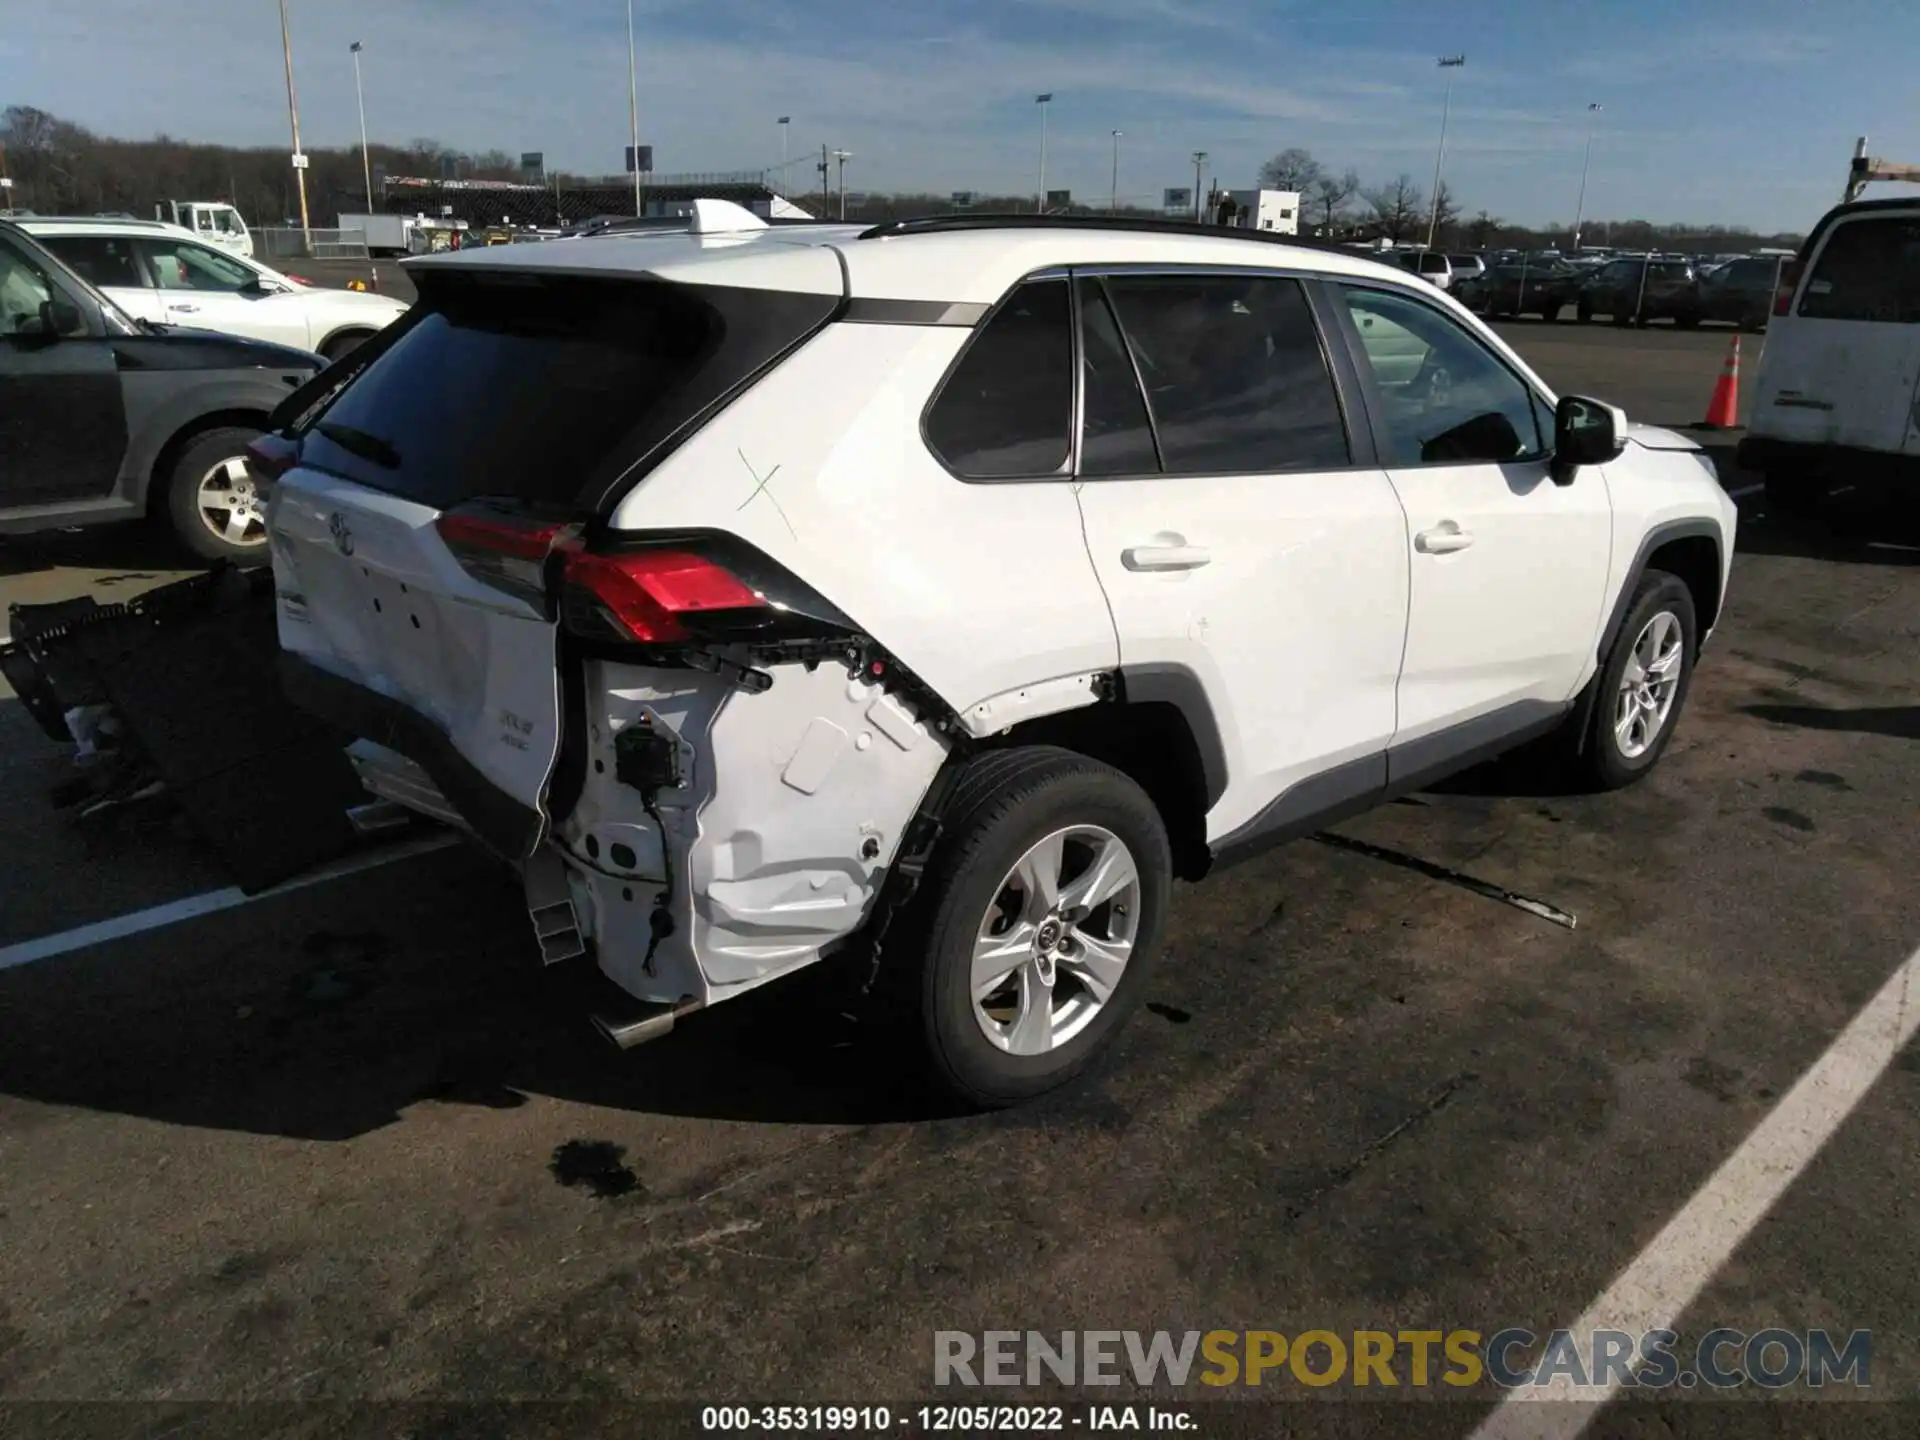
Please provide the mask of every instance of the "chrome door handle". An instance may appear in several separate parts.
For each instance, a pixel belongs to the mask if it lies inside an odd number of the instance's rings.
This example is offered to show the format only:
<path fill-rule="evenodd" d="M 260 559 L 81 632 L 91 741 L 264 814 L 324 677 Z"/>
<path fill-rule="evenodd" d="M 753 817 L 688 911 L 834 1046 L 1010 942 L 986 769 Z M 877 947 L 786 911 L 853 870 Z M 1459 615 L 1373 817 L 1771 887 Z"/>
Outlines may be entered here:
<path fill-rule="evenodd" d="M 1128 548 L 1122 551 L 1122 564 L 1127 570 L 1139 572 L 1192 570 L 1205 566 L 1210 562 L 1210 554 L 1204 547 L 1185 545 L 1148 545 Z"/>
<path fill-rule="evenodd" d="M 197 313 L 200 307 L 193 304 L 170 304 L 167 308 L 171 311 L 177 313 Z"/>
<path fill-rule="evenodd" d="M 1464 531 L 1455 522 L 1447 521 L 1436 527 L 1418 533 L 1414 539 L 1415 549 L 1424 554 L 1446 554 L 1466 549 L 1475 542 L 1471 532 Z"/>

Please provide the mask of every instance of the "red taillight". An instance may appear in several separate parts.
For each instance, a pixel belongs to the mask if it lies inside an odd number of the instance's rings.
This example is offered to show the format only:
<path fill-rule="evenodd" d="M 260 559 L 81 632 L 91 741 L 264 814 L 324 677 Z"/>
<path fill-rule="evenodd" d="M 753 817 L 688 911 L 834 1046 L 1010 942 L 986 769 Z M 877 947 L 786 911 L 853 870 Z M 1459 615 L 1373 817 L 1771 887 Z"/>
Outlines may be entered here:
<path fill-rule="evenodd" d="M 257 485 L 270 485 L 295 466 L 298 458 L 298 445 L 280 435 L 269 433 L 257 437 L 248 447 L 246 453 L 246 468 Z"/>
<path fill-rule="evenodd" d="M 769 601 L 722 565 L 690 551 L 663 548 L 608 555 L 577 551 L 566 555 L 562 581 L 573 591 L 572 600 L 587 599 L 599 620 L 611 625 L 622 638 L 643 643 L 676 643 L 689 638 L 684 617 L 710 612 L 764 609 Z M 580 615 L 570 603 L 569 614 Z"/>
<path fill-rule="evenodd" d="M 1784 263 L 1780 270 L 1772 312 L 1774 316 L 1788 316 L 1791 312 L 1792 302 L 1802 271 L 1801 260 L 1795 259 Z"/>
<path fill-rule="evenodd" d="M 468 510 L 444 513 L 435 520 L 436 532 L 463 569 L 477 581 L 543 608 L 546 602 L 544 573 L 547 556 L 567 527 L 563 523 L 524 519 L 513 515 Z"/>

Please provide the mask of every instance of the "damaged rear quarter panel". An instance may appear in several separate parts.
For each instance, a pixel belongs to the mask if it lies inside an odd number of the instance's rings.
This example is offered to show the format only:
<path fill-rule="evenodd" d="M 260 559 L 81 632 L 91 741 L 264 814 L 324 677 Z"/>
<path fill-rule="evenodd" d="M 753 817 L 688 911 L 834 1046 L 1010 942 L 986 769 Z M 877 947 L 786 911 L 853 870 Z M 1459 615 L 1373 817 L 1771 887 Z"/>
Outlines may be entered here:
<path fill-rule="evenodd" d="M 908 825 L 949 748 L 899 699 L 834 662 L 772 666 L 772 687 L 753 694 L 706 673 L 592 661 L 587 668 L 590 752 L 586 787 L 558 837 L 574 864 L 576 899 L 584 888 L 600 968 L 628 991 L 648 1000 L 675 1001 L 689 995 L 710 1003 L 809 963 L 862 924 Z M 677 743 L 680 784 L 646 793 L 619 778 L 619 734 L 643 724 Z M 653 945 L 653 911 L 666 893 L 672 929 Z M 630 867 L 615 861 L 617 844 L 632 851 Z"/>
<path fill-rule="evenodd" d="M 740 536 L 832 602 L 958 713 L 1021 688 L 1114 668 L 1119 645 L 1083 537 L 1077 497 L 1064 479 L 982 484 L 960 482 L 939 465 L 920 439 L 920 415 L 971 330 L 841 322 L 827 327 L 691 439 L 619 504 L 610 521 L 620 531 L 722 528 Z"/>

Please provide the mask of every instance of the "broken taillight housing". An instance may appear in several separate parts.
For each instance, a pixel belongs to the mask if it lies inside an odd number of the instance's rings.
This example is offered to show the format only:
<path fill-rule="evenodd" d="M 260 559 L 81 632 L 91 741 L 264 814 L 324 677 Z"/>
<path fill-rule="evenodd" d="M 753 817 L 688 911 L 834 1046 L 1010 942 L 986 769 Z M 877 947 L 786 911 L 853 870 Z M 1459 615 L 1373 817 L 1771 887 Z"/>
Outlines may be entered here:
<path fill-rule="evenodd" d="M 440 538 L 464 570 L 477 581 L 544 610 L 546 605 L 545 562 L 557 541 L 569 529 L 565 524 L 483 506 L 470 506 L 441 514 L 434 523 Z"/>
<path fill-rule="evenodd" d="M 1802 273 L 1802 262 L 1797 258 L 1786 262 L 1780 268 L 1772 312 L 1773 316 L 1786 316 L 1791 313 L 1792 301 Z"/>

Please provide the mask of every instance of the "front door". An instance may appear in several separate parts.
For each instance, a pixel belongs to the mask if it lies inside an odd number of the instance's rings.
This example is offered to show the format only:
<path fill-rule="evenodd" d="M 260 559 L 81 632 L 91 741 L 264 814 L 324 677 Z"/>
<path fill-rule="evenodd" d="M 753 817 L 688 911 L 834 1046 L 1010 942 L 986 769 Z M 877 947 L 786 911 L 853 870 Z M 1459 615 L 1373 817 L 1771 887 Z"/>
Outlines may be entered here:
<path fill-rule="evenodd" d="M 106 497 L 113 488 L 127 444 L 124 400 L 112 344 L 104 334 L 94 333 L 93 319 L 33 256 L 0 235 L 0 513 L 11 514 L 78 500 Z"/>
<path fill-rule="evenodd" d="M 1225 784 L 1207 819 L 1209 842 L 1232 841 L 1380 788 L 1395 721 L 1395 687 L 1404 639 L 1409 567 L 1404 516 L 1392 486 L 1362 447 L 1357 464 L 1326 352 L 1301 281 L 1272 273 L 1188 272 L 1077 277 L 1085 396 L 1078 469 L 1086 542 L 1115 620 L 1123 671 L 1180 671 L 1197 679 L 1212 703 L 1224 752 Z"/>
<path fill-rule="evenodd" d="M 125 235 L 52 235 L 40 237 L 41 244 L 130 315 L 162 324 L 168 319 L 160 292 L 151 284 L 136 252 L 134 239 Z"/>
<path fill-rule="evenodd" d="M 1575 693 L 1592 664 L 1611 555 L 1611 508 L 1603 470 L 1588 467 L 1564 488 L 1549 478 L 1552 410 L 1525 379 L 1454 317 L 1407 291 L 1353 285 L 1336 287 L 1366 361 L 1390 452 L 1386 467 L 1407 516 L 1411 589 L 1405 656 L 1399 677 L 1394 772 L 1402 781 L 1516 730 L 1550 719 Z"/>
<path fill-rule="evenodd" d="M 144 238 L 135 242 L 163 305 L 165 323 L 203 328 L 306 349 L 310 347 L 305 298 L 293 292 L 260 290 L 258 273 L 236 257 L 190 241 Z"/>

